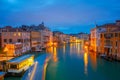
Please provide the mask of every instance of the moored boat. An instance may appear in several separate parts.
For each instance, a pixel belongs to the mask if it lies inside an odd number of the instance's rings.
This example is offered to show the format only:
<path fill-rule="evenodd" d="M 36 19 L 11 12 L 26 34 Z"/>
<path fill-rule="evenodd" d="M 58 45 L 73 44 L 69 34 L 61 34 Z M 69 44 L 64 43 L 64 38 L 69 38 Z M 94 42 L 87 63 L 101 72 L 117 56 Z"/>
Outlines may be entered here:
<path fill-rule="evenodd" d="M 28 54 L 28 55 L 21 56 L 8 61 L 6 64 L 7 68 L 7 76 L 11 75 L 10 76 L 12 75 L 13 76 L 22 76 L 25 71 L 31 66 L 33 65 L 34 61 L 34 55 L 32 55 Z"/>

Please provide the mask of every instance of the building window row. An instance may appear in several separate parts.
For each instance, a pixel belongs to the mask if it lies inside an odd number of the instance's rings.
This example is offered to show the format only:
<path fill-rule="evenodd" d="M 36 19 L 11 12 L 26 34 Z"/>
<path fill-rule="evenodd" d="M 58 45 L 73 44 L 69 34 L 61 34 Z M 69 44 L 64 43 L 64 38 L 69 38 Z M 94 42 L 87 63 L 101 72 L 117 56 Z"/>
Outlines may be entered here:
<path fill-rule="evenodd" d="M 17 32 L 14 33 L 12 32 L 8 33 L 5 33 L 2 35 L 7 36 L 8 36 L 8 34 L 11 36 L 19 36 L 20 38 L 21 34 L 20 32 L 15 33 Z"/>
<path fill-rule="evenodd" d="M 107 34 L 102 35 L 104 34 L 100 34 L 100 37 L 103 38 L 103 36 L 106 38 L 116 37 L 120 37 L 120 33 L 114 33 L 116 34 L 112 33 L 105 33 Z"/>
<path fill-rule="evenodd" d="M 22 41 L 27 42 L 31 41 L 28 39 L 26 39 L 22 40 L 24 39 L 17 39 L 17 42 L 24 42 Z M 11 39 L 4 39 L 4 42 L 6 43 L 9 42 L 7 43 L 12 43 L 14 41 Z"/>
<path fill-rule="evenodd" d="M 4 40 L 5 43 L 9 42 L 12 43 L 12 39 L 7 39 L 9 40 L 5 39 Z"/>

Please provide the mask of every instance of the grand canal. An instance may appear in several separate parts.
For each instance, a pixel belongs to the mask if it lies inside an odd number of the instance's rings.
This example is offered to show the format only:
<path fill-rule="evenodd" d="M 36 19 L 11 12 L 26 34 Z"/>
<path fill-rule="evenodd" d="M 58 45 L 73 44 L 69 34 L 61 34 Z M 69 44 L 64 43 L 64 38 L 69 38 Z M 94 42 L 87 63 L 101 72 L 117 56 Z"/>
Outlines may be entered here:
<path fill-rule="evenodd" d="M 120 80 L 120 63 L 118 62 L 111 62 L 98 58 L 97 58 L 95 53 L 91 53 L 86 51 L 84 53 L 83 48 L 83 46 L 81 44 L 77 43 L 73 44 L 71 44 L 62 46 L 59 48 L 55 48 L 55 47 L 50 50 L 53 55 L 53 57 L 50 61 L 47 68 L 46 79 L 47 80 Z"/>
<path fill-rule="evenodd" d="M 56 47 L 52 47 L 48 49 L 47 48 L 47 52 L 42 52 L 45 53 L 53 55 L 48 64 L 48 66 L 46 72 L 46 80 L 120 80 L 120 63 L 118 62 L 110 62 L 100 58 L 97 58 L 95 53 L 91 53 L 88 51 L 84 51 L 83 49 L 83 45 L 79 43 L 73 43 L 69 44 L 66 44 L 62 46 Z M 12 78 L 7 78 L 4 80 L 21 80 L 21 78 L 16 78 L 10 77 Z M 36 58 L 39 56 L 41 56 L 41 52 L 40 54 L 34 54 L 37 56 Z"/>

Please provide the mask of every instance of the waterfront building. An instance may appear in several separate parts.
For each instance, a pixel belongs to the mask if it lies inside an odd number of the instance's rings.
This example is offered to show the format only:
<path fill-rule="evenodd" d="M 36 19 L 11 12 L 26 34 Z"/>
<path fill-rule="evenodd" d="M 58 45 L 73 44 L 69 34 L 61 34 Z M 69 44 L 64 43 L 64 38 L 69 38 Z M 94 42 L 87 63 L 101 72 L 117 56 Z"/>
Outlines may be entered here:
<path fill-rule="evenodd" d="M 79 33 L 76 35 L 77 39 L 78 37 L 77 42 L 80 42 L 84 44 L 84 45 L 88 44 L 87 45 L 90 43 L 89 38 L 89 34 L 81 32 L 82 33 Z"/>
<path fill-rule="evenodd" d="M 34 51 L 41 51 L 41 33 L 38 31 L 31 31 L 30 34 L 30 40 L 31 50 Z"/>
<path fill-rule="evenodd" d="M 66 35 L 66 43 L 70 43 L 70 35 Z"/>
<path fill-rule="evenodd" d="M 109 27 L 111 26 L 106 27 L 107 29 L 107 31 L 101 33 L 101 37 L 100 42 L 101 43 L 100 46 L 100 53 L 103 53 L 109 56 L 115 56 L 113 57 L 118 56 L 119 56 L 119 45 L 120 35 L 119 37 L 120 31 L 120 27 L 119 29 L 120 26 L 118 26 L 118 29 L 116 25 L 116 30 L 115 27 L 115 25 L 113 26 Z M 110 27 L 114 27 L 114 28 L 112 28 Z"/>
<path fill-rule="evenodd" d="M 61 40 L 61 35 L 65 33 L 58 31 L 53 31 L 53 43 L 57 43 L 57 45 L 62 43 Z"/>
<path fill-rule="evenodd" d="M 76 34 L 70 34 L 70 42 L 76 42 L 79 43 L 77 42 L 84 44 L 86 42 L 88 42 L 89 38 L 89 34 L 85 33 L 81 33 L 83 32 Z"/>
<path fill-rule="evenodd" d="M 97 47 L 99 43 L 99 39 L 98 41 L 99 37 L 99 33 L 98 32 L 99 30 L 97 26 L 91 30 L 91 36 L 90 34 L 91 38 L 90 37 L 91 41 L 90 39 L 91 42 L 90 43 L 91 49 L 92 51 L 97 52 Z"/>
<path fill-rule="evenodd" d="M 68 43 L 67 39 L 67 35 L 65 34 L 61 34 L 60 33 L 59 38 L 61 44 Z"/>
<path fill-rule="evenodd" d="M 109 31 L 110 33 L 110 30 L 113 30 L 117 28 L 118 26 L 119 28 L 119 23 L 118 25 L 119 21 L 116 21 L 116 23 L 110 23 L 99 26 L 97 24 L 96 27 L 91 30 L 90 39 L 90 49 L 95 52 L 101 52 L 101 50 L 100 50 L 102 46 L 100 46 L 101 44 L 101 33 L 104 32 L 108 32 Z"/>
<path fill-rule="evenodd" d="M 78 33 L 77 37 L 82 40 L 88 41 L 89 39 L 89 34 L 85 33 L 81 33 L 83 32 L 79 33 Z"/>
<path fill-rule="evenodd" d="M 42 48 L 46 48 L 52 46 L 53 42 L 53 32 L 48 29 L 43 29 L 45 30 L 40 30 L 41 34 L 41 44 Z"/>
<path fill-rule="evenodd" d="M 57 46 L 58 44 L 58 38 L 55 36 L 53 36 L 53 46 Z"/>
<path fill-rule="evenodd" d="M 0 48 L 2 48 L 2 37 L 1 39 L 2 35 L 1 37 L 1 31 L 0 33 Z"/>
<path fill-rule="evenodd" d="M 41 48 L 46 48 L 52 46 L 53 42 L 52 44 L 53 38 L 53 34 L 51 30 L 50 32 L 50 29 L 44 25 L 44 22 L 43 22 L 37 26 L 33 25 L 29 26 L 26 25 L 22 25 L 21 28 L 27 31 L 30 31 L 31 32 L 31 36 L 32 40 L 31 38 L 31 44 L 32 50 L 37 50 L 35 49 L 39 50 Z"/>
<path fill-rule="evenodd" d="M 70 37 L 62 32 L 58 31 L 54 31 L 53 33 L 54 39 L 55 42 L 56 40 L 57 44 L 62 44 L 70 42 L 69 41 L 68 37 Z"/>
<path fill-rule="evenodd" d="M 76 37 L 74 36 L 70 36 L 70 43 L 72 43 L 76 42 Z"/>
<path fill-rule="evenodd" d="M 0 29 L 1 41 L 1 46 L 0 44 L 1 48 L 7 48 L 9 52 L 9 49 L 13 50 L 14 51 L 10 51 L 14 53 L 7 52 L 9 57 L 9 53 L 11 57 L 11 54 L 15 56 L 20 55 L 22 53 L 24 53 L 30 50 L 30 32 L 25 31 L 19 28 L 12 28 L 11 26 L 7 26 L 5 27 Z M 12 46 L 12 49 L 11 48 Z"/>

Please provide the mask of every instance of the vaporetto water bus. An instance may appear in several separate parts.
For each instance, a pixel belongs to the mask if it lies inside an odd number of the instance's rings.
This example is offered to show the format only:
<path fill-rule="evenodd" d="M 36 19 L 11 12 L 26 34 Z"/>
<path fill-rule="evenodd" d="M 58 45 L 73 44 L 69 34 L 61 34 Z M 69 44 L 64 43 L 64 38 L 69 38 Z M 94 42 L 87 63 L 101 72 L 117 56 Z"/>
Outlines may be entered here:
<path fill-rule="evenodd" d="M 7 69 L 8 75 L 12 75 L 15 76 L 13 75 L 18 76 L 22 76 L 25 71 L 34 64 L 34 55 L 28 54 L 26 55 L 24 55 L 13 59 L 8 61 L 6 65 L 7 65 Z"/>

